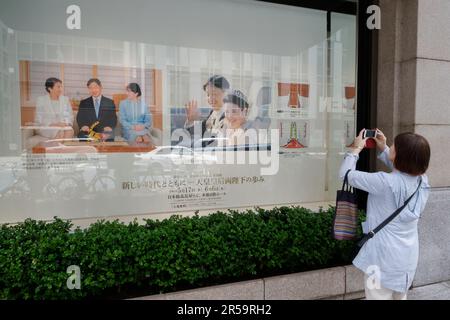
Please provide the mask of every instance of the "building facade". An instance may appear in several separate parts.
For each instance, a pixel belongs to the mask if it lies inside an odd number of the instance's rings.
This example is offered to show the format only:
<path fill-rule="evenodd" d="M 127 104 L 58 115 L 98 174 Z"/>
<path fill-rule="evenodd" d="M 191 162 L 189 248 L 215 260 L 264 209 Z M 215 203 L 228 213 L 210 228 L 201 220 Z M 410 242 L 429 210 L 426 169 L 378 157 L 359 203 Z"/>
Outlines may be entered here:
<path fill-rule="evenodd" d="M 0 223 L 16 223 L 28 218 L 48 220 L 57 215 L 84 226 L 99 218 L 118 218 L 128 222 L 135 218 L 164 218 L 176 213 L 191 215 L 197 210 L 203 214 L 230 208 L 243 209 L 255 206 L 301 205 L 315 209 L 334 204 L 336 190 L 340 187 L 337 173 L 343 154 L 360 128 L 381 128 L 391 143 L 397 133 L 411 131 L 424 135 L 431 144 L 432 156 L 428 174 L 433 188 L 427 207 L 420 222 L 420 260 L 415 286 L 450 279 L 450 244 L 444 238 L 450 229 L 450 138 L 450 47 L 450 0 L 309 1 L 137 0 L 127 3 L 79 0 L 71 7 L 57 0 L 31 1 L 0 2 L 1 47 L 0 66 L 1 77 L 0 138 L 1 174 Z M 276 134 L 268 141 L 271 148 L 256 149 L 256 159 L 261 160 L 262 152 L 271 151 L 268 161 L 211 164 L 176 162 L 191 156 L 191 145 L 179 144 L 186 124 L 186 105 L 193 99 L 198 101 L 200 119 L 208 118 L 212 103 L 203 86 L 212 75 L 223 75 L 233 88 L 243 92 L 251 106 L 244 119 L 255 128 L 272 130 Z M 61 79 L 75 119 L 81 100 L 90 96 L 85 83 L 91 78 L 99 78 L 103 84 L 103 95 L 114 101 L 119 122 L 115 135 L 116 144 L 108 147 L 55 142 L 49 145 L 39 134 L 40 123 L 36 123 L 37 98 L 46 95 L 44 84 L 49 76 Z M 121 133 L 120 102 L 127 99 L 126 84 L 139 83 L 152 119 L 151 138 L 154 146 L 131 149 Z M 360 170 L 382 170 L 372 150 L 361 155 Z M 366 23 L 371 16 L 367 9 L 373 4 L 380 7 L 381 29 L 368 30 Z M 253 150 L 234 148 L 225 152 L 236 156 Z M 78 123 L 73 122 L 73 130 L 79 131 Z M 264 174 L 262 168 L 275 170 Z M 362 193 L 360 206 L 365 206 Z"/>

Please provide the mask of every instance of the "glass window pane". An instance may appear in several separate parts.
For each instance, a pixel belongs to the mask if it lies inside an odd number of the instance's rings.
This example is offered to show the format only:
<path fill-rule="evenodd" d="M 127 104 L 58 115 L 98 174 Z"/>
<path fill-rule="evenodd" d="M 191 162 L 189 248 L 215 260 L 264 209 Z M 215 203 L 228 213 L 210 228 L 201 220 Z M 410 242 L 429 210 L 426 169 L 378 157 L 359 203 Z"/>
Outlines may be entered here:
<path fill-rule="evenodd" d="M 83 11 L 81 31 L 53 27 L 53 21 L 36 10 L 36 19 L 29 19 L 12 5 L 4 3 L 0 12 L 0 73 L 1 132 L 0 157 L 7 165 L 3 166 L 0 205 L 4 209 L 0 222 L 15 222 L 26 218 L 51 219 L 56 215 L 66 218 L 77 218 L 187 212 L 253 206 L 313 203 L 326 204 L 333 200 L 337 186 L 337 169 L 345 149 L 354 135 L 356 116 L 356 16 L 331 13 L 331 31 L 327 31 L 327 11 L 252 1 L 216 0 L 155 0 L 151 6 L 143 1 L 141 10 L 129 10 L 129 4 L 123 2 L 105 15 L 91 15 L 108 5 L 107 0 L 79 2 Z M 46 91 L 45 82 L 50 76 L 62 80 L 62 90 L 52 88 Z M 102 88 L 87 88 L 86 83 L 91 77 L 101 80 Z M 54 12 L 66 12 L 64 2 L 52 2 Z M 174 186 L 186 183 L 194 188 L 184 193 Z M 99 106 L 95 106 L 93 96 L 103 96 Z M 267 149 L 270 161 L 262 162 Z M 182 199 L 171 196 L 178 193 L 183 194 Z M 203 191 L 211 186 L 215 193 Z M 251 152 L 256 145 L 260 150 Z"/>

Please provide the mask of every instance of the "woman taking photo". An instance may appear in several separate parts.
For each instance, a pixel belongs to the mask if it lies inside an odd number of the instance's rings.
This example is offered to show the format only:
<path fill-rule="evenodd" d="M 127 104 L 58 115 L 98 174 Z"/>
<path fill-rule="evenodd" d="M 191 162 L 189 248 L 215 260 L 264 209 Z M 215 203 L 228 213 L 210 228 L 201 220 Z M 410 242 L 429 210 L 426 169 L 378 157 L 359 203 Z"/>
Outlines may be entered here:
<path fill-rule="evenodd" d="M 380 152 L 378 158 L 391 169 L 391 173 L 380 172 L 370 173 L 355 170 L 359 154 L 364 148 L 368 138 L 364 138 L 365 129 L 355 138 L 351 151 L 346 154 L 338 175 L 343 180 L 347 172 L 348 183 L 355 188 L 368 192 L 367 209 L 367 220 L 362 225 L 363 233 L 366 234 L 373 230 L 389 217 L 392 213 L 402 206 L 409 197 L 413 196 L 404 209 L 396 217 L 364 244 L 353 262 L 356 267 L 365 273 L 365 292 L 367 300 L 406 300 L 407 292 L 413 281 L 417 266 L 419 253 L 418 242 L 418 221 L 428 199 L 430 186 L 426 174 L 430 159 L 430 148 L 426 139 L 418 134 L 410 133 L 402 133 L 395 137 L 393 145 L 389 148 L 386 144 L 386 137 L 380 130 L 376 129 L 376 135 L 374 139 Z"/>

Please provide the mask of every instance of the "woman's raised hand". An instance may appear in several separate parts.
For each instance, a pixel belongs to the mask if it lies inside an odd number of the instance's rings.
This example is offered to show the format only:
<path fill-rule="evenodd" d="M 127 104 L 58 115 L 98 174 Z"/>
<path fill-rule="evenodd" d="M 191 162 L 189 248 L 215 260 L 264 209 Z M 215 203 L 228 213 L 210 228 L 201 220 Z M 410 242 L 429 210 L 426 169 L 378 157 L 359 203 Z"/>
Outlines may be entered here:
<path fill-rule="evenodd" d="M 377 147 L 380 151 L 384 151 L 384 150 L 386 147 L 387 139 L 383 132 L 377 128 L 376 131 L 376 135 L 374 139 L 376 141 Z"/>
<path fill-rule="evenodd" d="M 363 138 L 364 132 L 367 129 L 362 129 L 359 134 L 355 139 L 351 147 L 353 148 L 352 153 L 357 154 L 359 154 L 364 148 L 365 147 L 367 138 Z"/>

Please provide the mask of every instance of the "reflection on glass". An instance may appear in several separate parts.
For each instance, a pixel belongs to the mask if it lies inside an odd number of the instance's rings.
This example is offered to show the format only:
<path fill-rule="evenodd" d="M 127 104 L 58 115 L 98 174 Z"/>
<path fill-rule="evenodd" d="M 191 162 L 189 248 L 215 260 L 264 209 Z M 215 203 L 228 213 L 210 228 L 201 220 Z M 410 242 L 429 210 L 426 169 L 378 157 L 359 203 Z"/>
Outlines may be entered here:
<path fill-rule="evenodd" d="M 268 21 L 260 26 L 258 33 L 242 24 L 240 32 L 217 34 L 216 38 L 205 36 L 211 32 L 207 27 L 190 46 L 170 33 L 170 19 L 161 22 L 161 30 L 168 30 L 164 42 L 124 38 L 119 31 L 108 39 L 97 37 L 94 31 L 75 38 L 72 34 L 47 34 L 37 30 L 16 30 L 12 36 L 1 22 L 0 83 L 1 122 L 0 156 L 14 155 L 20 160 L 15 167 L 1 170 L 0 205 L 9 213 L 1 221 L 14 221 L 14 215 L 25 216 L 31 207 L 35 218 L 52 218 L 55 213 L 74 218 L 209 209 L 333 200 L 340 154 L 354 134 L 356 105 L 355 16 L 336 14 L 331 15 L 331 35 L 327 36 L 327 14 L 323 11 L 273 5 L 254 10 L 254 4 L 224 0 L 223 9 L 246 15 L 249 21 Z M 253 150 L 258 163 L 226 164 L 218 156 L 245 154 L 248 160 L 253 157 Z M 273 165 L 277 169 L 266 178 L 259 169 Z M 193 23 L 186 26 L 186 33 L 198 34 Z M 212 10 L 216 3 L 204 4 L 204 11 Z M 126 30 L 129 36 L 140 30 Z M 114 31 L 117 26 L 104 26 Z"/>

